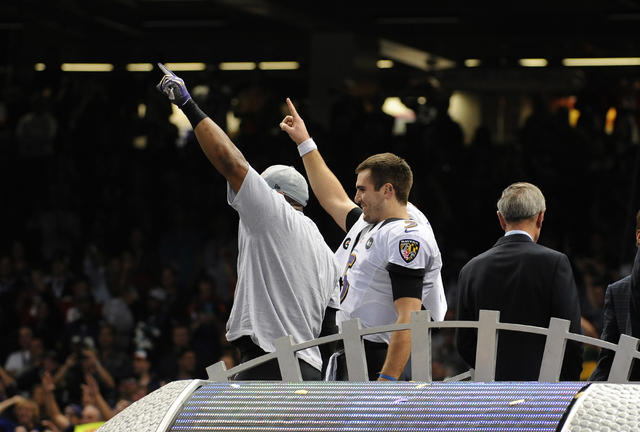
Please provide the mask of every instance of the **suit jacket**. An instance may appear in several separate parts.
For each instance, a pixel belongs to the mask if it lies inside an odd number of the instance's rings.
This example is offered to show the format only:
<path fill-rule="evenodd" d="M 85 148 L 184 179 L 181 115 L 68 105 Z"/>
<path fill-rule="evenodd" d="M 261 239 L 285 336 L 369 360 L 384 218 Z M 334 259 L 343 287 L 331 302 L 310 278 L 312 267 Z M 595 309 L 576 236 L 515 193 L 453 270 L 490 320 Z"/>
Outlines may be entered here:
<path fill-rule="evenodd" d="M 601 335 L 602 340 L 617 344 L 621 334 L 631 334 L 631 330 L 629 318 L 630 300 L 631 276 L 630 275 L 609 285 L 606 290 L 603 311 L 603 327 Z M 590 377 L 589 380 L 594 381 L 607 381 L 614 356 L 614 352 L 603 348 L 600 352 L 597 365 Z"/>
<path fill-rule="evenodd" d="M 640 338 L 640 248 L 638 248 L 635 257 L 629 281 L 630 285 L 630 293 L 629 326 L 631 331 L 631 335 L 637 338 Z"/>
<path fill-rule="evenodd" d="M 570 320 L 570 332 L 581 334 L 581 317 L 577 290 L 569 261 L 566 255 L 535 243 L 523 233 L 501 237 L 492 248 L 469 261 L 460 272 L 458 284 L 457 320 L 477 320 L 481 309 L 500 311 L 500 321 L 544 327 L 548 327 L 551 317 L 555 317 Z M 545 342 L 545 336 L 515 332 L 499 331 L 495 379 L 525 381 L 538 379 Z M 582 364 L 582 343 L 567 341 L 560 380 L 579 380 Z M 477 330 L 473 329 L 458 329 L 456 338 L 458 350 L 463 358 L 472 368 L 475 364 Z"/>

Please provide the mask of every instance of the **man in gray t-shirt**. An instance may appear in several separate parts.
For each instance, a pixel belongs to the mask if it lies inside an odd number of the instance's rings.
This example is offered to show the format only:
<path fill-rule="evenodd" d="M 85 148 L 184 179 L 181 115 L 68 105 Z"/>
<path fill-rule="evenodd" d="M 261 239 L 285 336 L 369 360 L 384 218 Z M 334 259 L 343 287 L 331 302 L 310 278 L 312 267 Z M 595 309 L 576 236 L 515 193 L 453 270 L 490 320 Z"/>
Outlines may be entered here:
<path fill-rule="evenodd" d="M 212 164 L 228 181 L 227 200 L 240 216 L 238 235 L 238 278 L 233 305 L 227 327 L 227 339 L 240 348 L 243 362 L 275 350 L 274 341 L 280 337 L 292 334 L 295 344 L 316 338 L 321 334 L 325 312 L 339 307 L 338 277 L 340 271 L 333 254 L 314 223 L 301 212 L 308 199 L 308 188 L 305 178 L 292 167 L 277 165 L 270 167 L 260 175 L 252 168 L 221 128 L 202 112 L 190 96 L 182 80 L 162 66 L 165 75 L 157 88 L 183 111 L 191 123 L 201 148 Z M 322 358 L 317 347 L 297 353 L 304 380 L 321 379 Z M 235 379 L 250 380 L 281 380 L 278 366 L 275 360 L 237 375 Z"/>

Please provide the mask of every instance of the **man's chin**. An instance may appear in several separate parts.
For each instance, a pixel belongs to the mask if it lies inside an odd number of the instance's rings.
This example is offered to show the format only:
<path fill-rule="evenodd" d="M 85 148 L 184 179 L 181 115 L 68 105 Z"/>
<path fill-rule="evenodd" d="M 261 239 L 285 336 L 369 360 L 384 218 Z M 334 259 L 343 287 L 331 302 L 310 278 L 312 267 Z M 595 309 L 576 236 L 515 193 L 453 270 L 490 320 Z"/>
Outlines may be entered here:
<path fill-rule="evenodd" d="M 363 220 L 368 223 L 371 224 L 376 223 L 379 221 L 368 215 L 366 213 L 364 214 L 363 215 Z"/>

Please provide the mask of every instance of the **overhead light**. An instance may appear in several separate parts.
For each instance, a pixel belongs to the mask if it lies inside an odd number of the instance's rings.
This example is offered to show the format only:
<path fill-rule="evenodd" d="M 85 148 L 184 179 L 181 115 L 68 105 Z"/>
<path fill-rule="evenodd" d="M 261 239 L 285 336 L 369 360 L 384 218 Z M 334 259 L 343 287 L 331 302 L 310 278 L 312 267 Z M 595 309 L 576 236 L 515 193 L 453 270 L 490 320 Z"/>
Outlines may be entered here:
<path fill-rule="evenodd" d="M 296 61 L 265 61 L 258 64 L 259 69 L 264 70 L 295 70 L 299 69 L 299 63 Z"/>
<path fill-rule="evenodd" d="M 379 39 L 380 47 L 379 51 L 380 55 L 398 62 L 427 71 L 433 71 L 446 69 L 455 67 L 455 62 L 449 59 L 421 50 L 386 39 Z"/>
<path fill-rule="evenodd" d="M 46 69 L 46 65 L 43 63 L 39 62 L 34 65 L 34 70 L 40 72 L 40 71 L 44 71 Z"/>
<path fill-rule="evenodd" d="M 67 72 L 110 72 L 114 69 L 114 65 L 109 63 L 63 63 L 61 66 L 61 70 Z"/>
<path fill-rule="evenodd" d="M 176 62 L 172 63 L 163 63 L 167 68 L 172 71 L 202 71 L 206 69 L 206 64 L 201 62 Z"/>
<path fill-rule="evenodd" d="M 153 64 L 149 63 L 128 63 L 126 66 L 126 70 L 130 72 L 148 72 L 153 70 Z"/>
<path fill-rule="evenodd" d="M 146 115 L 147 108 L 146 104 L 142 104 L 142 103 L 137 105 L 137 113 L 139 118 L 144 118 Z"/>
<path fill-rule="evenodd" d="M 481 65 L 481 60 L 479 59 L 475 59 L 471 58 L 473 59 L 466 59 L 464 60 L 464 64 L 465 66 L 470 68 L 475 67 L 477 67 Z"/>
<path fill-rule="evenodd" d="M 523 58 L 519 60 L 519 64 L 524 67 L 546 67 L 548 63 L 547 59 L 541 58 Z"/>
<path fill-rule="evenodd" d="M 376 66 L 380 69 L 386 69 L 393 68 L 394 64 L 395 63 L 391 60 L 385 59 L 381 59 L 376 62 Z"/>
<path fill-rule="evenodd" d="M 415 112 L 402 103 L 401 99 L 398 97 L 387 97 L 384 102 L 381 109 L 385 113 L 394 117 L 398 117 L 403 118 L 409 120 L 415 120 Z"/>
<path fill-rule="evenodd" d="M 566 58 L 562 60 L 562 65 L 570 67 L 593 66 L 640 66 L 640 57 L 620 57 L 618 58 Z"/>
<path fill-rule="evenodd" d="M 615 123 L 617 115 L 617 111 L 614 107 L 610 107 L 607 112 L 605 118 L 605 126 L 604 130 L 605 134 L 610 135 L 612 135 L 614 131 Z"/>
<path fill-rule="evenodd" d="M 219 70 L 253 70 L 257 67 L 255 62 L 223 62 L 219 64 Z"/>

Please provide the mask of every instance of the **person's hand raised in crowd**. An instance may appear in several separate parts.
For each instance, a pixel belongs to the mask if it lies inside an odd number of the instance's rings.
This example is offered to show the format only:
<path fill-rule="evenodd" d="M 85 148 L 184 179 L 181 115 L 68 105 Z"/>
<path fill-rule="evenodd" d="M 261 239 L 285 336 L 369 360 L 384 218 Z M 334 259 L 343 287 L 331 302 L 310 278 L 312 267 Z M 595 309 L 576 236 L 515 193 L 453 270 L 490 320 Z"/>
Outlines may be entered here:
<path fill-rule="evenodd" d="M 71 368 L 75 366 L 76 365 L 78 356 L 76 352 L 72 352 L 67 358 L 64 365 L 66 368 Z"/>
<path fill-rule="evenodd" d="M 44 431 L 42 432 L 61 432 L 60 430 L 55 423 L 49 420 L 42 420 L 41 424 L 47 429 L 42 430 Z"/>
<path fill-rule="evenodd" d="M 87 361 L 90 366 L 94 366 L 97 365 L 98 361 L 97 355 L 95 351 L 91 349 L 84 349 L 82 352 L 83 358 L 87 360 Z"/>
<path fill-rule="evenodd" d="M 86 375 L 85 373 L 85 382 L 84 386 L 86 386 L 87 390 L 93 397 L 97 396 L 100 392 L 99 386 L 96 379 L 92 375 L 87 373 Z"/>
<path fill-rule="evenodd" d="M 42 376 L 41 382 L 42 382 L 43 389 L 47 392 L 51 392 L 55 391 L 56 388 L 54 380 L 50 373 L 51 372 L 45 372 Z"/>
<path fill-rule="evenodd" d="M 298 113 L 295 107 L 288 97 L 286 101 L 290 114 L 285 117 L 280 124 L 280 129 L 287 133 L 292 140 L 298 145 L 310 138 L 310 136 L 303 120 Z"/>

